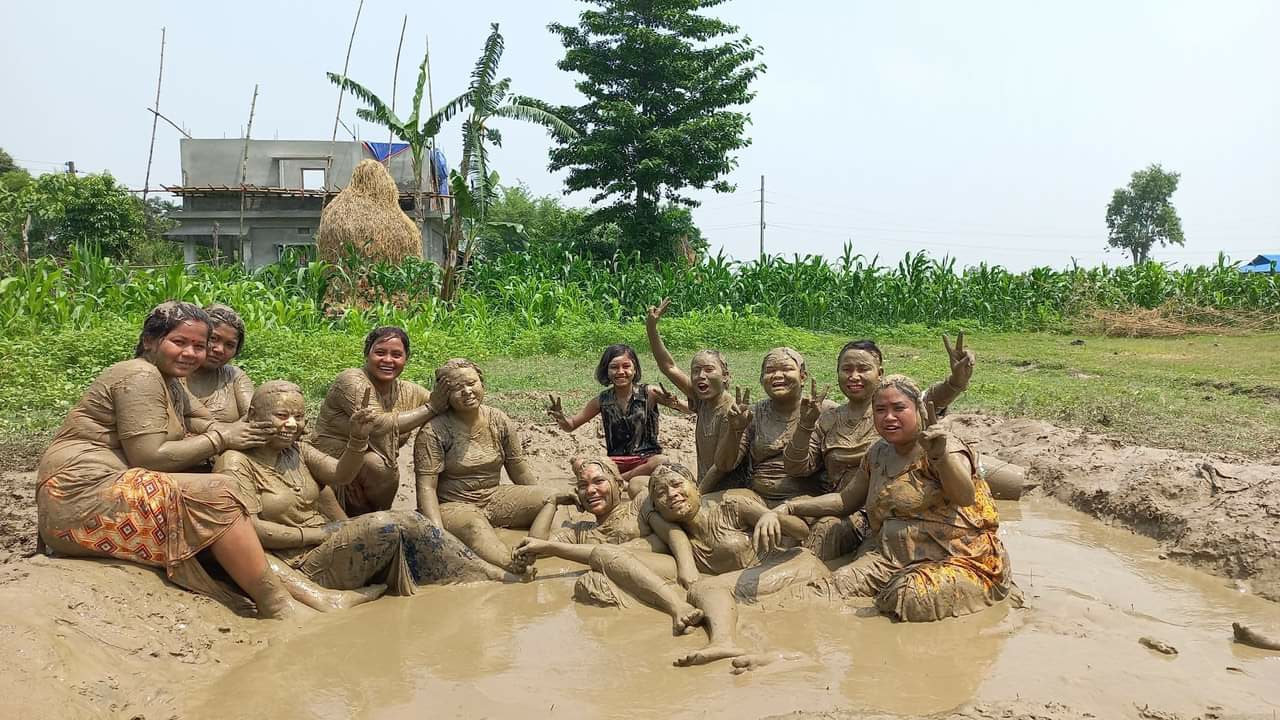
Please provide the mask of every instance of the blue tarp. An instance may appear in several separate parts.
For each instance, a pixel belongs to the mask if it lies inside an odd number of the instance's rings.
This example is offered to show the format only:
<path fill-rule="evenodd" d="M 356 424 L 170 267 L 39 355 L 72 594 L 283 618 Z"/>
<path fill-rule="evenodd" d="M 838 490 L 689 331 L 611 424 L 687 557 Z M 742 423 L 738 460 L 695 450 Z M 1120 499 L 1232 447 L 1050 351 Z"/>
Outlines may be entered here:
<path fill-rule="evenodd" d="M 1280 254 L 1263 254 L 1258 256 L 1247 264 L 1240 267 L 1239 270 L 1243 273 L 1263 273 L 1280 272 Z"/>
<path fill-rule="evenodd" d="M 437 193 L 441 195 L 449 195 L 448 176 L 448 169 L 445 157 L 439 149 L 433 149 L 431 155 L 431 159 L 438 185 Z"/>
<path fill-rule="evenodd" d="M 408 143 L 393 143 L 371 142 L 365 141 L 363 144 L 367 150 L 371 153 L 374 159 L 380 162 L 385 162 L 389 158 L 393 157 L 404 151 L 409 149 Z"/>

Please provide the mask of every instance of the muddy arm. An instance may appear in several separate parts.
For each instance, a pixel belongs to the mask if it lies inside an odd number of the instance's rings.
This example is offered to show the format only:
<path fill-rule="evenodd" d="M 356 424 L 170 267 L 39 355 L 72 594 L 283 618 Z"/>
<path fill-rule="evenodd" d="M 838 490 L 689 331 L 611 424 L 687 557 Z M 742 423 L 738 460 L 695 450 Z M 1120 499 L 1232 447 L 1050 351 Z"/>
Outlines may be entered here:
<path fill-rule="evenodd" d="M 253 394 L 255 389 L 252 381 L 244 371 L 238 368 L 233 381 L 233 393 L 237 402 L 237 408 L 241 419 L 247 418 Z"/>
<path fill-rule="evenodd" d="M 792 436 L 783 451 L 783 463 L 784 471 L 789 477 L 802 478 L 811 476 L 819 469 L 822 458 L 821 452 L 822 434 L 816 425 L 812 427 L 806 427 L 798 423 Z"/>
<path fill-rule="evenodd" d="M 752 428 L 748 426 L 742 430 L 735 430 L 730 427 L 726 427 L 718 439 L 715 458 L 715 466 L 725 473 L 738 466 L 745 456 L 749 445 Z"/>
<path fill-rule="evenodd" d="M 757 522 L 767 513 L 773 512 L 763 505 L 749 498 L 735 495 L 726 497 L 724 502 L 733 505 L 742 520 L 753 530 Z M 797 540 L 803 540 L 809 535 L 809 528 L 806 522 L 800 518 L 789 514 L 778 514 L 778 519 L 783 533 Z"/>
<path fill-rule="evenodd" d="M 682 528 L 671 524 L 655 511 L 649 514 L 648 521 L 655 534 L 667 547 L 671 554 L 675 558 L 677 569 L 677 578 L 681 585 L 687 588 L 696 583 L 700 576 L 688 537 Z"/>
<path fill-rule="evenodd" d="M 975 502 L 976 492 L 973 480 L 973 469 L 966 450 L 953 450 L 948 452 L 944 460 L 940 462 L 929 459 L 929 467 L 939 478 L 945 496 L 949 502 L 958 507 L 967 507 Z"/>
<path fill-rule="evenodd" d="M 581 426 L 598 416 L 600 412 L 600 403 L 598 397 L 592 397 L 579 413 L 571 417 L 564 418 L 563 421 L 557 420 L 558 424 L 563 431 L 571 432 Z"/>
<path fill-rule="evenodd" d="M 121 444 L 128 464 L 133 467 L 139 467 L 161 472 L 177 472 L 185 470 L 204 461 L 226 449 L 226 443 L 218 433 L 211 433 L 194 435 L 178 440 L 167 440 L 164 432 L 155 432 L 121 439 Z"/>
<path fill-rule="evenodd" d="M 651 350 L 659 370 L 683 393 L 688 397 L 692 397 L 695 393 L 690 377 L 679 368 L 671 354 L 666 347 L 658 331 L 657 320 L 646 321 L 646 331 Z"/>
<path fill-rule="evenodd" d="M 522 456 L 517 458 L 508 458 L 504 465 L 513 484 L 520 485 L 537 485 L 538 481 L 529 464 Z"/>
<path fill-rule="evenodd" d="M 350 438 L 340 458 L 334 458 L 313 448 L 308 444 L 303 444 L 303 459 L 314 478 L 322 485 L 329 487 L 338 487 L 348 485 L 354 481 L 363 466 L 365 453 L 368 449 L 367 439 Z"/>
<path fill-rule="evenodd" d="M 267 549 L 290 549 L 308 547 L 322 543 L 327 538 L 329 533 L 324 528 L 300 528 L 264 520 L 255 514 L 251 516 L 254 529 L 263 547 Z"/>
<path fill-rule="evenodd" d="M 865 506 L 869 484 L 865 460 L 863 465 L 859 467 L 851 481 L 839 492 L 827 494 L 812 498 L 804 498 L 788 500 L 774 510 L 780 514 L 789 514 L 806 517 L 842 516 L 851 514 Z"/>

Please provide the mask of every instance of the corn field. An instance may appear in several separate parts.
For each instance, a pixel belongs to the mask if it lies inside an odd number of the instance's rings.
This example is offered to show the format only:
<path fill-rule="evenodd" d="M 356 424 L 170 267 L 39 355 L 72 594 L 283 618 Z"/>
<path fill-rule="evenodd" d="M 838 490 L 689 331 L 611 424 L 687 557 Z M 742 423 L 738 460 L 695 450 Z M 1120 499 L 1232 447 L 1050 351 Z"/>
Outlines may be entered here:
<path fill-rule="evenodd" d="M 437 300 L 441 273 L 433 263 L 411 260 L 397 266 L 370 265 L 352 272 L 318 261 L 299 266 L 280 263 L 250 274 L 237 267 L 195 267 L 131 268 L 81 248 L 63 262 L 47 258 L 12 266 L 0 281 L 0 334 L 18 336 L 61 328 L 87 328 L 108 320 L 138 322 L 154 305 L 169 299 L 227 303 L 239 311 L 250 328 L 362 331 L 376 324 L 397 324 L 415 331 L 447 330 L 454 335 L 485 335 L 495 328 L 545 328 L 584 322 L 621 322 L 642 318 L 646 307 L 665 297 L 673 298 L 673 313 L 710 313 L 725 316 L 774 318 L 789 326 L 822 331 L 851 332 L 910 324 L 933 326 L 953 324 L 997 330 L 1045 330 L 1090 309 L 1154 308 L 1165 304 L 1280 314 L 1280 275 L 1242 274 L 1221 256 L 1215 265 L 1178 270 L 1153 262 L 1139 267 L 1037 268 L 1019 274 L 988 264 L 957 270 L 952 260 L 939 261 L 921 253 L 907 255 L 893 266 L 855 254 L 847 246 L 844 255 L 830 262 L 819 256 L 772 257 L 740 264 L 718 255 L 696 264 L 651 265 L 634 256 L 598 262 L 567 254 L 510 254 L 468 269 L 456 303 L 449 307 Z"/>

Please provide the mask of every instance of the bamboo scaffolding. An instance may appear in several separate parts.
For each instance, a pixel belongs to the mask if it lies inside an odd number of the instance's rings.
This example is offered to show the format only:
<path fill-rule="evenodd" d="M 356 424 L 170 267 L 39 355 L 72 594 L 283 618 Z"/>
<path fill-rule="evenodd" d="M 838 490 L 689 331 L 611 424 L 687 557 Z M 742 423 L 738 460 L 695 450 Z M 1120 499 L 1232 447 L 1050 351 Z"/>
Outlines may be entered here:
<path fill-rule="evenodd" d="M 153 118 L 144 183 L 141 197 L 143 205 L 145 206 L 149 189 L 149 179 L 152 166 L 155 140 L 159 115 L 158 111 L 162 84 L 166 38 L 166 28 L 162 26 L 162 37 L 156 95 L 154 105 Z"/>

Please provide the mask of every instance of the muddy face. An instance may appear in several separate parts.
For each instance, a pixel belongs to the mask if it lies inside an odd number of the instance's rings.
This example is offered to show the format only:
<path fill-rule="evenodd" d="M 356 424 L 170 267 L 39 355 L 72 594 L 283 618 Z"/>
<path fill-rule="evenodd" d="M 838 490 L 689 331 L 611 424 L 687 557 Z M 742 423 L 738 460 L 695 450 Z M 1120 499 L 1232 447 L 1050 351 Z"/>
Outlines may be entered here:
<path fill-rule="evenodd" d="M 575 490 L 582 507 L 593 514 L 599 520 L 603 520 L 616 506 L 619 500 L 618 488 L 610 477 L 597 464 L 589 463 L 583 466 L 576 479 Z"/>
<path fill-rule="evenodd" d="M 407 361 L 407 353 L 403 343 L 399 337 L 388 336 L 375 343 L 366 357 L 365 369 L 369 376 L 381 383 L 389 383 L 395 381 L 401 374 Z"/>
<path fill-rule="evenodd" d="M 837 373 L 840 388 L 845 397 L 852 402 L 864 402 L 869 398 L 879 384 L 883 371 L 881 363 L 873 353 L 855 348 L 845 351 L 838 360 Z"/>
<path fill-rule="evenodd" d="M 762 365 L 760 384 L 770 399 L 776 400 L 799 396 L 802 390 L 802 386 L 807 377 L 807 373 L 802 370 L 799 363 L 789 353 L 775 349 L 767 355 Z"/>
<path fill-rule="evenodd" d="M 166 378 L 185 378 L 202 365 L 206 358 L 209 333 L 208 324 L 196 321 L 184 321 L 159 340 L 149 339 L 144 341 L 144 349 L 148 358 Z"/>
<path fill-rule="evenodd" d="M 655 508 L 663 518 L 670 522 L 677 523 L 689 520 L 697 515 L 700 505 L 700 496 L 695 484 L 688 478 L 675 471 L 659 468 L 651 478 L 651 499 Z"/>
<path fill-rule="evenodd" d="M 219 369 L 236 356 L 239 346 L 239 336 L 237 331 L 233 326 L 224 323 L 215 325 L 210 332 L 206 356 L 202 367 L 207 370 L 215 370 Z"/>
<path fill-rule="evenodd" d="M 477 410 L 483 402 L 485 394 L 484 386 L 477 372 L 473 368 L 465 367 L 454 370 L 448 374 L 448 379 L 452 388 L 449 395 L 450 407 L 456 411 L 465 412 Z"/>
<path fill-rule="evenodd" d="M 634 379 L 636 372 L 635 364 L 629 355 L 624 353 L 611 360 L 607 367 L 607 375 L 615 389 L 624 390 L 630 388 Z"/>
<path fill-rule="evenodd" d="M 290 447 L 302 437 L 306 430 L 306 414 L 304 397 L 299 393 L 293 392 L 281 392 L 268 395 L 262 405 L 254 407 L 253 420 L 271 420 L 273 427 L 273 434 L 267 443 L 268 447 L 278 450 Z"/>
<path fill-rule="evenodd" d="M 873 405 L 874 424 L 877 431 L 885 440 L 898 447 L 913 443 L 920 430 L 920 420 L 915 402 L 898 388 L 889 386 L 875 394 Z"/>
<path fill-rule="evenodd" d="M 696 397 L 701 400 L 708 401 L 719 397 L 723 392 L 729 381 L 729 375 L 718 358 L 713 354 L 705 352 L 698 352 L 692 359 L 690 376 Z"/>

